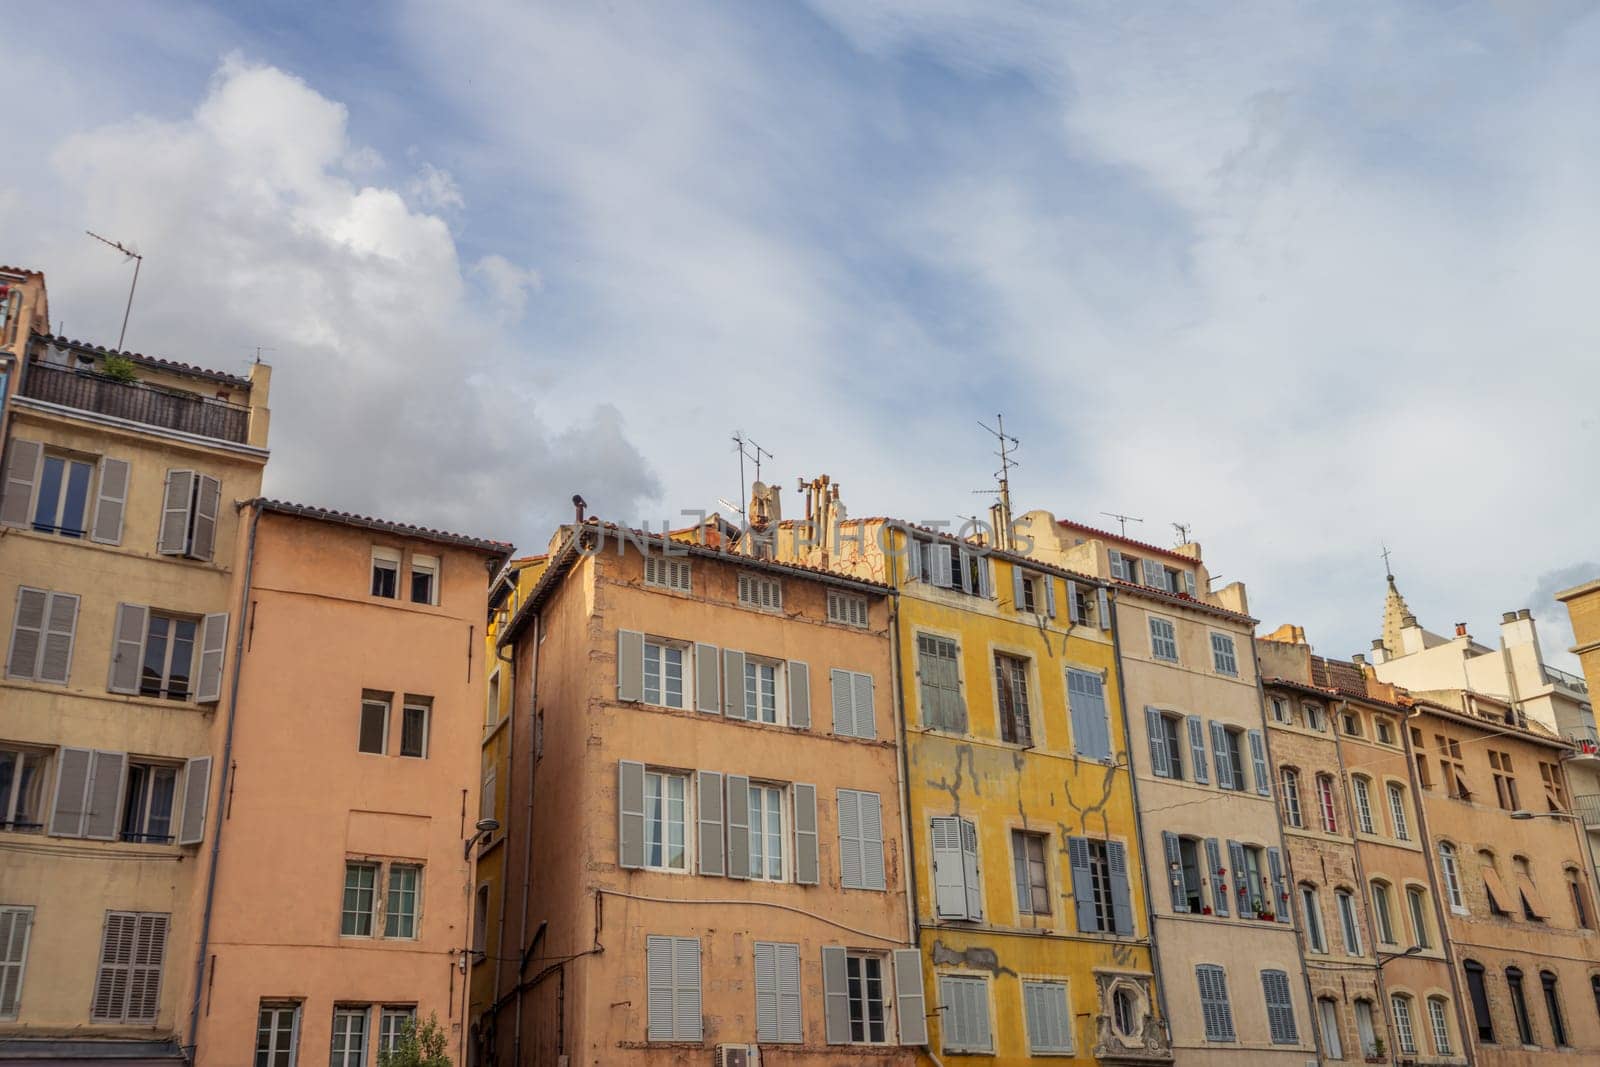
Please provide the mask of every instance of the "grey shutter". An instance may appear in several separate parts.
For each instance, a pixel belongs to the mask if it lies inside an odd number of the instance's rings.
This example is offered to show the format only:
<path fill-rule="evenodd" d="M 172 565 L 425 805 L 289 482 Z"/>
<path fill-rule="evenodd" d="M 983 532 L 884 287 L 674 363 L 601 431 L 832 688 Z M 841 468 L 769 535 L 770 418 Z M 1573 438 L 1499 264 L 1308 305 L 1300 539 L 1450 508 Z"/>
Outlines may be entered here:
<path fill-rule="evenodd" d="M 1193 573 L 1187 571 L 1182 572 L 1187 595 L 1192 598 L 1196 598 L 1196 582 Z"/>
<path fill-rule="evenodd" d="M 779 947 L 776 943 L 758 941 L 753 944 L 753 955 L 755 982 L 755 1011 L 757 1040 L 764 1043 L 779 1042 L 777 952 Z"/>
<path fill-rule="evenodd" d="M 795 882 L 802 885 L 815 885 L 819 883 L 819 864 L 816 790 L 814 785 L 803 783 L 794 783 L 793 788 L 794 822 L 795 828 Z"/>
<path fill-rule="evenodd" d="M 163 508 L 158 540 L 158 553 L 165 555 L 183 555 L 188 547 L 190 508 L 193 492 L 194 472 L 186 470 L 168 470 L 166 477 L 163 499 Z"/>
<path fill-rule="evenodd" d="M 91 1004 L 91 1022 L 120 1022 L 127 1020 L 127 994 L 137 932 L 138 914 L 125 912 L 106 912 L 102 948 Z"/>
<path fill-rule="evenodd" d="M 1027 839 L 1014 830 L 1011 835 L 1013 854 L 1013 872 L 1019 913 L 1023 914 L 1032 913 L 1031 892 L 1031 874 L 1027 851 Z"/>
<path fill-rule="evenodd" d="M 0 496 L 0 525 L 24 527 L 29 526 L 29 512 L 35 486 L 42 446 L 39 442 L 14 437 L 10 443 L 10 454 L 7 464 L 3 496 Z"/>
<path fill-rule="evenodd" d="M 715 645 L 696 643 L 695 650 L 696 705 L 698 711 L 721 715 L 723 710 L 720 699 L 719 680 L 720 676 L 719 649 Z"/>
<path fill-rule="evenodd" d="M 777 949 L 778 1021 L 778 1041 L 786 1043 L 802 1043 L 804 1039 L 800 984 L 799 946 L 795 944 L 778 944 Z"/>
<path fill-rule="evenodd" d="M 617 698 L 619 702 L 639 702 L 643 700 L 644 641 L 642 633 L 618 629 L 617 634 Z"/>
<path fill-rule="evenodd" d="M 675 1035 L 674 1018 L 675 985 L 673 979 L 673 937 L 648 936 L 647 941 L 647 1039 L 654 1041 L 671 1041 Z"/>
<path fill-rule="evenodd" d="M 48 599 L 37 680 L 64 685 L 68 683 L 79 603 L 79 597 L 73 594 L 51 592 Z"/>
<path fill-rule="evenodd" d="M 94 542 L 115 545 L 121 542 L 128 488 L 130 464 L 126 461 L 103 457 L 99 466 L 99 481 L 90 537 Z"/>
<path fill-rule="evenodd" d="M 1079 609 L 1076 581 L 1067 580 L 1066 585 L 1068 608 L 1068 618 L 1070 623 L 1077 624 L 1083 622 Z"/>
<path fill-rule="evenodd" d="M 851 790 L 839 789 L 837 794 L 839 843 L 840 885 L 845 888 L 863 888 L 862 877 L 860 811 L 859 794 Z"/>
<path fill-rule="evenodd" d="M 853 704 L 854 696 L 851 672 L 837 668 L 830 670 L 831 702 L 833 717 L 833 733 L 837 735 L 853 735 L 855 720 Z"/>
<path fill-rule="evenodd" d="M 115 621 L 113 648 L 109 672 L 108 688 L 110 692 L 137 695 L 139 691 L 140 674 L 148 625 L 148 608 L 140 605 L 118 604 Z"/>
<path fill-rule="evenodd" d="M 1191 715 L 1186 717 L 1186 725 L 1191 752 L 1191 762 L 1194 780 L 1200 784 L 1209 784 L 1209 762 L 1206 749 L 1203 724 L 1199 716 Z"/>
<path fill-rule="evenodd" d="M 228 613 L 214 613 L 204 616 L 201 638 L 201 649 L 196 696 L 197 703 L 213 703 L 220 700 L 228 623 Z"/>
<path fill-rule="evenodd" d="M 1067 668 L 1067 685 L 1075 751 L 1092 759 L 1110 759 L 1111 751 L 1108 711 L 1104 695 L 1104 683 L 1100 676 L 1093 672 Z"/>
<path fill-rule="evenodd" d="M 1164 569 L 1161 564 L 1154 560 L 1146 559 L 1142 561 L 1143 573 L 1143 584 L 1158 589 L 1166 589 L 1166 578 Z"/>
<path fill-rule="evenodd" d="M 749 715 L 746 706 L 745 671 L 745 657 L 741 650 L 723 649 L 723 703 L 724 713 L 727 717 L 737 719 L 748 719 Z"/>
<path fill-rule="evenodd" d="M 178 839 L 179 845 L 197 845 L 203 843 L 205 828 L 205 820 L 209 802 L 209 782 L 211 773 L 212 761 L 210 756 L 189 759 L 186 764 L 183 803 Z"/>
<path fill-rule="evenodd" d="M 1151 761 L 1154 774 L 1164 777 L 1171 777 L 1171 755 L 1167 750 L 1162 714 L 1156 709 L 1147 705 L 1146 710 Z"/>
<path fill-rule="evenodd" d="M 83 836 L 90 839 L 111 841 L 116 839 L 119 823 L 118 819 L 127 769 L 126 753 L 110 751 L 95 750 L 90 766 L 87 814 Z"/>
<path fill-rule="evenodd" d="M 801 729 L 809 729 L 811 724 L 809 681 L 809 668 L 807 663 L 790 660 L 787 666 L 788 690 L 788 717 L 790 726 Z"/>
<path fill-rule="evenodd" d="M 826 1042 L 830 1044 L 850 1044 L 851 1029 L 850 1024 L 846 948 L 839 946 L 823 946 L 821 950 L 824 997 Z"/>
<path fill-rule="evenodd" d="M 699 836 L 698 846 L 699 872 L 704 875 L 722 876 L 725 872 L 724 857 L 723 790 L 722 773 L 702 770 L 697 775 L 698 828 Z"/>
<path fill-rule="evenodd" d="M 1109 596 L 1106 588 L 1098 588 L 1097 593 L 1098 626 L 1103 630 L 1112 630 L 1113 623 Z"/>
<path fill-rule="evenodd" d="M 906 581 L 919 581 L 921 577 L 921 543 L 913 537 L 906 530 L 905 535 L 907 570 Z"/>
<path fill-rule="evenodd" d="M 1107 860 L 1111 883 L 1113 919 L 1115 932 L 1122 936 L 1133 936 L 1134 924 L 1125 843 L 1110 840 L 1106 844 Z"/>
<path fill-rule="evenodd" d="M 1249 917 L 1252 899 L 1260 889 L 1247 884 L 1247 870 L 1243 847 L 1238 841 L 1228 840 L 1227 845 L 1232 873 L 1232 882 L 1234 893 L 1238 901 L 1238 908 L 1241 917 Z"/>
<path fill-rule="evenodd" d="M 858 793 L 858 809 L 860 818 L 863 888 L 881 890 L 886 889 L 881 802 L 880 794 L 868 792 Z"/>
<path fill-rule="evenodd" d="M 1205 848 L 1208 865 L 1207 880 L 1210 884 L 1215 914 L 1227 917 L 1230 913 L 1226 877 L 1220 872 L 1223 867 L 1219 842 L 1216 837 L 1205 838 Z"/>
<path fill-rule="evenodd" d="M 748 776 L 728 774 L 725 776 L 726 792 L 727 850 L 727 877 L 735 879 L 749 879 L 749 863 L 749 799 L 750 785 Z"/>
<path fill-rule="evenodd" d="M 854 736 L 867 739 L 873 739 L 877 737 L 874 713 L 874 678 L 868 673 L 854 673 L 852 679 Z"/>
<path fill-rule="evenodd" d="M 921 953 L 917 948 L 893 950 L 894 980 L 899 1023 L 899 1043 L 904 1046 L 928 1045 Z"/>
<path fill-rule="evenodd" d="M 192 558 L 209 561 L 213 558 L 217 520 L 220 503 L 220 483 L 217 478 L 199 474 L 195 505 L 192 542 L 189 553 Z"/>
<path fill-rule="evenodd" d="M 1077 928 L 1081 932 L 1095 932 L 1097 928 L 1093 883 L 1090 866 L 1090 852 L 1088 840 L 1082 837 L 1074 836 L 1068 838 L 1068 853 L 1074 897 Z"/>
<path fill-rule="evenodd" d="M 88 808 L 88 793 L 92 755 L 91 749 L 64 747 L 58 751 L 56 788 L 48 829 L 49 835 L 61 837 L 82 837 Z"/>
<path fill-rule="evenodd" d="M 968 919 L 961 847 L 960 819 L 953 817 L 935 817 L 930 820 L 936 913 L 939 918 Z"/>
<path fill-rule="evenodd" d="M 1045 609 L 1047 617 L 1056 618 L 1055 581 L 1053 577 L 1047 574 L 1040 577 L 1043 584 L 1045 593 Z M 1076 612 L 1074 599 L 1072 612 Z M 1069 582 L 1069 592 L 1072 586 Z"/>
<path fill-rule="evenodd" d="M 1267 1010 L 1270 1037 L 1273 1044 L 1293 1044 L 1298 1040 L 1292 1000 L 1286 972 L 1279 970 L 1262 970 L 1261 975 L 1263 992 Z"/>
<path fill-rule="evenodd" d="M 645 836 L 644 765 L 638 762 L 623 760 L 618 762 L 618 865 L 626 869 L 639 869 L 645 866 Z"/>
<path fill-rule="evenodd" d="M 1025 595 L 1024 588 L 1025 578 L 1021 568 L 1013 564 L 1011 570 L 1013 589 L 1013 606 L 1019 612 L 1024 611 Z"/>
<path fill-rule="evenodd" d="M 930 574 L 931 584 L 941 587 L 950 587 L 953 579 L 952 546 L 939 542 L 935 542 L 926 547 L 930 554 Z"/>
<path fill-rule="evenodd" d="M 1169 831 L 1163 831 L 1162 836 L 1172 907 L 1175 912 L 1184 913 L 1189 912 L 1182 871 L 1182 861 L 1180 843 L 1177 835 Z"/>
<path fill-rule="evenodd" d="M 1277 921 L 1285 924 L 1293 922 L 1289 905 L 1287 883 L 1281 854 L 1278 848 L 1269 848 L 1267 851 L 1275 898 L 1272 905 Z"/>
<path fill-rule="evenodd" d="M 972 921 L 979 921 L 983 919 L 982 896 L 978 858 L 978 844 L 975 823 L 961 818 L 960 823 L 963 874 L 965 886 L 967 915 Z"/>
<path fill-rule="evenodd" d="M 1271 784 L 1267 769 L 1264 738 L 1261 730 L 1249 730 L 1248 735 L 1248 743 L 1250 748 L 1256 792 L 1264 796 L 1271 796 Z"/>
<path fill-rule="evenodd" d="M 972 553 L 975 560 L 978 583 L 977 594 L 988 599 L 995 599 L 995 594 L 993 586 L 993 572 L 991 562 L 987 556 L 981 553 Z"/>
<path fill-rule="evenodd" d="M 1210 723 L 1211 736 L 1219 788 L 1233 789 L 1234 771 L 1227 742 L 1225 728 L 1221 722 L 1214 721 Z"/>
<path fill-rule="evenodd" d="M 170 917 L 165 914 L 142 914 L 138 918 L 129 986 L 128 1021 L 155 1023 L 159 1012 L 161 979 Z"/>
<path fill-rule="evenodd" d="M 698 938 L 673 938 L 675 1002 L 674 1007 L 674 1029 L 676 1039 L 697 1042 L 703 1040 L 700 943 Z"/>
<path fill-rule="evenodd" d="M 13 620 L 13 625 L 6 669 L 6 676 L 31 680 L 37 677 L 39 666 L 39 655 L 43 642 L 46 612 L 52 595 L 47 591 L 19 586 Z"/>
<path fill-rule="evenodd" d="M 1123 574 L 1123 563 L 1120 551 L 1113 549 L 1108 549 L 1108 561 L 1110 573 L 1113 578 L 1122 578 Z"/>

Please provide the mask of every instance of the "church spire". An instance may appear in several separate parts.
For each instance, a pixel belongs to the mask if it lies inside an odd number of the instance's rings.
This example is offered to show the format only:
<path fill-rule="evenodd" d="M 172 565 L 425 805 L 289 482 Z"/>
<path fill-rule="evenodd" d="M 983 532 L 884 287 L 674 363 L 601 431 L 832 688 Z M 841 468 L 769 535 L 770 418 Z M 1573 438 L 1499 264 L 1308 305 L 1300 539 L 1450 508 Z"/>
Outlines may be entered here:
<path fill-rule="evenodd" d="M 1382 624 L 1382 641 L 1385 648 L 1391 656 L 1403 655 L 1404 649 L 1401 638 L 1401 632 L 1409 619 L 1414 619 L 1412 612 L 1396 585 L 1394 573 L 1387 573 L 1387 585 Z M 1387 563 L 1387 550 L 1385 556 Z"/>

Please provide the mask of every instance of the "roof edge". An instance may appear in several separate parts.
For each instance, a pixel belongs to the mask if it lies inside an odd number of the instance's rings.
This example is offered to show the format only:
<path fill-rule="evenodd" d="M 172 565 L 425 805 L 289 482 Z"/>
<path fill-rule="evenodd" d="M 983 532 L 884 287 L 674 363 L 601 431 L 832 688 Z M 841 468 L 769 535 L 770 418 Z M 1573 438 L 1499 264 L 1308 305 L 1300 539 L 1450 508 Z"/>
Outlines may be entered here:
<path fill-rule="evenodd" d="M 241 502 L 240 507 L 254 507 L 260 511 L 357 528 L 472 550 L 502 562 L 510 557 L 515 548 L 512 544 L 403 523 L 263 497 Z"/>

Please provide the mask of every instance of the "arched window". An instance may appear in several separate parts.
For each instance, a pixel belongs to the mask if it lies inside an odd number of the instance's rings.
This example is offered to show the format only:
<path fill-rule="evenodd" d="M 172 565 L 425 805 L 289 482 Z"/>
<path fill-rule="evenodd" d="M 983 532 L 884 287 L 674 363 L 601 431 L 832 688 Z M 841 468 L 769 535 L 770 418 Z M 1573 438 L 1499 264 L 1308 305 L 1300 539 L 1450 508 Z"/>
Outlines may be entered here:
<path fill-rule="evenodd" d="M 1325 934 L 1318 891 L 1314 885 L 1303 882 L 1300 887 L 1301 902 L 1309 950 L 1324 955 L 1328 949 Z"/>
<path fill-rule="evenodd" d="M 1435 1053 L 1440 1056 L 1448 1056 L 1453 1054 L 1449 1021 L 1449 1008 L 1447 1000 L 1441 996 L 1431 996 L 1427 1002 L 1427 1006 Z"/>
<path fill-rule="evenodd" d="M 1553 1039 L 1557 1047 L 1564 1047 L 1569 1044 L 1567 1032 L 1557 987 L 1557 976 L 1551 971 L 1542 971 L 1540 976 Z"/>
<path fill-rule="evenodd" d="M 1371 884 L 1371 891 L 1374 913 L 1374 920 L 1379 940 L 1384 944 L 1391 945 L 1397 944 L 1393 916 L 1390 886 L 1386 882 L 1375 880 Z"/>
<path fill-rule="evenodd" d="M 1336 905 L 1338 912 L 1345 951 L 1350 956 L 1360 956 L 1363 952 L 1353 894 L 1350 890 L 1342 888 L 1336 891 Z"/>
<path fill-rule="evenodd" d="M 1463 964 L 1478 1037 L 1481 1042 L 1493 1044 L 1495 1040 L 1492 1018 L 1487 992 L 1484 967 L 1475 960 L 1467 959 Z M 1600 1003 L 1600 990 L 1597 990 L 1597 1003 Z"/>
<path fill-rule="evenodd" d="M 1397 1041 L 1402 1053 L 1413 1054 L 1417 1052 L 1411 1007 L 1411 998 L 1403 994 L 1393 994 L 1391 998 L 1391 1006 Z"/>
<path fill-rule="evenodd" d="M 1290 826 L 1301 829 L 1303 825 L 1299 784 L 1300 780 L 1298 771 L 1293 768 L 1284 767 L 1280 775 L 1280 782 L 1285 822 Z"/>
<path fill-rule="evenodd" d="M 1337 833 L 1338 829 L 1332 777 L 1326 774 L 1319 774 L 1316 778 L 1316 783 L 1321 817 L 1322 829 L 1329 833 Z"/>
<path fill-rule="evenodd" d="M 1397 783 L 1389 783 L 1386 788 L 1389 804 L 1391 822 L 1394 835 L 1399 840 L 1410 840 L 1405 789 Z"/>
<path fill-rule="evenodd" d="M 1366 999 L 1357 999 L 1354 1003 L 1354 1011 L 1362 1055 L 1369 1058 L 1377 1055 L 1377 1037 L 1374 1014 L 1374 1003 Z"/>
<path fill-rule="evenodd" d="M 1342 1038 L 1336 1001 L 1329 997 L 1322 997 L 1317 1000 L 1318 1019 L 1322 1034 L 1324 1047 L 1330 1059 L 1343 1059 Z"/>
<path fill-rule="evenodd" d="M 1431 947 L 1431 926 L 1426 892 L 1421 886 L 1407 886 L 1405 892 L 1407 906 L 1412 928 L 1412 943 L 1417 947 L 1426 949 Z"/>
<path fill-rule="evenodd" d="M 1450 906 L 1452 910 L 1465 914 L 1466 910 L 1460 880 L 1456 849 L 1453 845 L 1447 842 L 1441 842 L 1438 847 L 1441 868 Z"/>
<path fill-rule="evenodd" d="M 1370 834 L 1375 832 L 1370 793 L 1370 780 L 1363 776 L 1357 776 L 1352 779 L 1358 825 L 1361 832 Z"/>
<path fill-rule="evenodd" d="M 1505 976 L 1521 1041 L 1525 1045 L 1532 1045 L 1536 1044 L 1531 1024 L 1531 1017 L 1528 1010 L 1523 985 L 1523 973 L 1518 967 L 1508 967 L 1505 972 Z"/>

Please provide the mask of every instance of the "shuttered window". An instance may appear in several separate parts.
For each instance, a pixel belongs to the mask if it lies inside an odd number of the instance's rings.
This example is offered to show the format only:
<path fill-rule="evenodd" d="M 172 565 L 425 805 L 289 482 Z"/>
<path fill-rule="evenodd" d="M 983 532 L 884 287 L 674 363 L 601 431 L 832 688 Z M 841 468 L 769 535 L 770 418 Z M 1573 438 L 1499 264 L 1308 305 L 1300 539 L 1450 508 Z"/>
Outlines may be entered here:
<path fill-rule="evenodd" d="M 1295 1044 L 1298 1040 L 1294 1010 L 1287 973 L 1281 970 L 1270 969 L 1260 972 L 1269 1025 L 1270 1038 L 1273 1044 Z"/>
<path fill-rule="evenodd" d="M 68 683 L 79 604 L 78 595 L 23 586 L 18 588 L 6 666 L 6 675 L 12 678 L 64 685 Z"/>
<path fill-rule="evenodd" d="M 643 679 L 642 698 L 645 703 L 674 708 L 685 708 L 685 665 L 686 649 L 682 646 L 647 639 L 643 644 Z M 738 684 L 737 680 L 730 679 L 731 684 Z"/>
<path fill-rule="evenodd" d="M 754 944 L 757 1038 L 762 1043 L 799 1043 L 803 1041 L 803 1033 L 799 970 L 799 945 L 758 941 Z"/>
<path fill-rule="evenodd" d="M 830 671 L 831 699 L 833 714 L 833 734 L 872 739 L 877 737 L 874 704 L 875 685 L 873 675 L 834 668 Z"/>
<path fill-rule="evenodd" d="M 91 1011 L 91 1022 L 155 1023 L 159 1012 L 161 983 L 170 916 L 164 913 L 142 913 L 111 911 L 106 913 L 102 946 Z"/>
<path fill-rule="evenodd" d="M 922 723 L 926 727 L 960 733 L 967 732 L 967 717 L 960 686 L 958 646 L 952 640 L 920 633 L 917 638 L 918 668 Z"/>
<path fill-rule="evenodd" d="M 840 885 L 845 888 L 881 890 L 885 889 L 881 802 L 878 793 L 841 789 L 837 795 L 838 802 L 840 865 Z"/>
<path fill-rule="evenodd" d="M 1034 982 L 1026 981 L 1022 983 L 1026 1026 L 1030 1053 L 1072 1053 L 1073 1046 L 1067 984 L 1063 982 Z"/>
<path fill-rule="evenodd" d="M 866 598 L 830 590 L 827 599 L 827 612 L 829 621 L 864 628 L 869 625 L 869 608 Z"/>
<path fill-rule="evenodd" d="M 701 959 L 699 938 L 647 936 L 647 1039 L 651 1041 L 701 1041 L 703 1037 L 701 1006 Z"/>
<path fill-rule="evenodd" d="M 1107 760 L 1111 758 L 1111 740 L 1103 676 L 1100 672 L 1067 668 L 1066 675 L 1074 752 L 1090 759 Z"/>
<path fill-rule="evenodd" d="M 947 1053 L 985 1053 L 993 1051 L 992 1029 L 989 1008 L 989 990 L 987 980 L 981 977 L 960 975 L 941 975 L 939 981 L 943 1026 L 942 1048 Z"/>
<path fill-rule="evenodd" d="M 1028 746 L 1033 744 L 1029 705 L 1028 660 L 996 652 L 994 659 L 998 717 L 1000 736 L 1003 741 Z"/>
<path fill-rule="evenodd" d="M 214 552 L 220 503 L 220 482 L 217 478 L 187 470 L 168 470 L 164 487 L 163 508 L 158 541 L 158 550 L 161 554 L 181 556 L 199 560 L 212 560 Z M 380 595 L 375 586 L 373 595 Z"/>
<path fill-rule="evenodd" d="M 646 585 L 687 593 L 691 591 L 691 573 L 689 560 L 669 559 L 647 553 L 644 557 L 644 573 Z"/>
<path fill-rule="evenodd" d="M 1234 640 L 1229 634 L 1211 633 L 1210 638 L 1214 667 L 1217 673 L 1237 677 L 1239 672 Z"/>
<path fill-rule="evenodd" d="M 1052 911 L 1046 856 L 1047 838 L 1042 834 L 1012 830 L 1012 846 L 1019 913 L 1026 915 L 1049 915 Z"/>
<path fill-rule="evenodd" d="M 738 599 L 741 604 L 767 611 L 782 611 L 782 592 L 780 580 L 774 578 L 749 574 L 740 574 L 738 578 Z"/>
<path fill-rule="evenodd" d="M 1232 1042 L 1237 1040 L 1230 1005 L 1225 972 L 1221 966 L 1209 964 L 1196 965 L 1195 970 L 1203 1016 L 1206 1040 L 1218 1042 Z"/>
<path fill-rule="evenodd" d="M 1081 837 L 1071 837 L 1067 839 L 1069 862 L 1072 874 L 1078 931 L 1113 933 L 1126 936 L 1134 933 L 1125 843 Z"/>
<path fill-rule="evenodd" d="M 13 1020 L 17 1017 L 23 987 L 34 908 L 27 906 L 0 907 L 0 1020 Z"/>
<path fill-rule="evenodd" d="M 1179 657 L 1174 624 L 1169 620 L 1151 615 L 1149 622 L 1151 641 L 1151 653 L 1154 658 L 1177 663 Z"/>
<path fill-rule="evenodd" d="M 983 915 L 976 829 L 971 821 L 955 817 L 933 817 L 930 821 L 937 915 L 941 918 L 981 922 Z"/>

